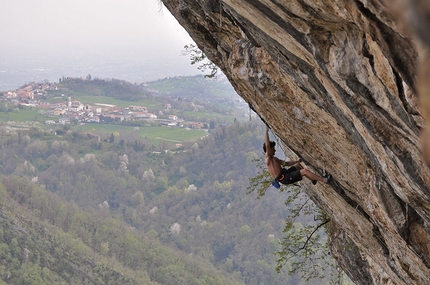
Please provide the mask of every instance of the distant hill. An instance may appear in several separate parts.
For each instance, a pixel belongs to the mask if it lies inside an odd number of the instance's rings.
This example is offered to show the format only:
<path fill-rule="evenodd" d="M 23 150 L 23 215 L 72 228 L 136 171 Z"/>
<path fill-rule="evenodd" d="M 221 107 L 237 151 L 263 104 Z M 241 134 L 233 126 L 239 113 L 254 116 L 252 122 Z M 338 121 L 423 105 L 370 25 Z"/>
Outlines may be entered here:
<path fill-rule="evenodd" d="M 198 99 L 202 100 L 207 99 L 231 99 L 233 98 L 240 99 L 227 79 L 222 75 L 216 78 L 212 79 L 207 78 L 201 75 L 196 76 L 176 77 L 166 78 L 155 81 L 144 83 L 138 85 L 123 80 L 113 79 L 108 79 L 74 78 L 68 77 L 61 80 L 59 87 L 68 91 L 72 94 L 82 94 L 94 96 L 105 96 L 112 97 L 123 100 L 135 101 L 151 95 L 158 96 L 180 97 L 197 100 Z"/>
<path fill-rule="evenodd" d="M 125 100 L 134 101 L 142 99 L 145 95 L 144 91 L 139 86 L 123 80 L 113 79 L 91 79 L 90 77 L 86 79 L 80 78 L 63 78 L 59 84 L 59 87 L 67 90 L 73 94 L 82 94 L 94 96 L 102 96 L 113 97 L 118 99 Z"/>
<path fill-rule="evenodd" d="M 209 98 L 213 100 L 220 99 L 233 99 L 231 98 L 241 99 L 224 75 L 221 75 L 216 78 L 210 79 L 198 74 L 197 76 L 177 77 L 167 78 L 142 84 L 141 85 L 144 89 L 154 95 L 160 94 L 175 97 L 179 97 L 197 99 L 207 99 Z"/>

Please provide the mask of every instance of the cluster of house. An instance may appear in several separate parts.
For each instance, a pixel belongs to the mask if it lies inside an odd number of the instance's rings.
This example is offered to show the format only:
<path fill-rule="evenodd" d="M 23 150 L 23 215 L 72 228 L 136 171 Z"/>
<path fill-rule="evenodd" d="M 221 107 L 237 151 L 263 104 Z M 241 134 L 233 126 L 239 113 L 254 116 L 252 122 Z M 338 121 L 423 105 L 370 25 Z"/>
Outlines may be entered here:
<path fill-rule="evenodd" d="M 130 106 L 127 108 L 121 108 L 115 105 L 96 103 L 94 105 L 84 104 L 79 101 L 72 101 L 70 96 L 66 103 L 58 103 L 52 104 L 44 102 L 39 102 L 35 107 L 47 110 L 45 114 L 51 117 L 59 117 L 58 123 L 66 124 L 71 121 L 90 122 L 94 122 L 98 123 L 103 122 L 120 122 L 125 120 L 142 119 L 156 119 L 157 117 L 155 114 L 148 112 L 147 108 L 142 106 Z M 48 124 L 56 123 L 52 119 L 45 122 Z"/>
<path fill-rule="evenodd" d="M 41 84 L 31 83 L 19 89 L 12 91 L 4 92 L 3 94 L 3 98 L 7 100 L 14 101 L 16 99 L 17 103 L 22 102 L 28 102 L 34 100 L 38 97 L 45 95 L 46 95 L 48 90 L 55 90 L 58 88 L 53 84 L 49 83 L 45 83 Z"/>

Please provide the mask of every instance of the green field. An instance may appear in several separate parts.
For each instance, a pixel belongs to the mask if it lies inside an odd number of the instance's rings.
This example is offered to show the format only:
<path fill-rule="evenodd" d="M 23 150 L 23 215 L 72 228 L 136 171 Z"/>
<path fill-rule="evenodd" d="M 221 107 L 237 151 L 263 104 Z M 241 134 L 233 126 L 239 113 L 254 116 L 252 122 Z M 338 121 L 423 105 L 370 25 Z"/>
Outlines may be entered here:
<path fill-rule="evenodd" d="M 4 112 L 0 112 L 0 122 L 6 122 L 10 121 L 21 122 L 33 121 L 42 123 L 46 121 L 47 120 L 52 120 L 52 118 L 50 118 L 39 113 L 40 109 L 28 107 L 24 108 L 26 109 L 21 109 L 18 111 Z"/>
<path fill-rule="evenodd" d="M 124 108 L 128 107 L 131 105 L 142 106 L 147 107 L 149 111 L 164 109 L 164 105 L 160 102 L 153 99 L 143 99 L 136 101 L 121 100 L 112 97 L 104 96 L 97 96 L 78 94 L 76 94 L 70 97 L 73 100 L 79 101 L 85 104 L 95 105 L 98 104 L 104 104 L 115 105 Z M 63 102 L 67 101 L 67 96 L 64 97 L 58 96 L 49 99 L 48 101 L 52 103 L 55 102 Z"/>
<path fill-rule="evenodd" d="M 198 130 L 175 127 L 153 126 L 136 127 L 131 126 L 116 125 L 108 124 L 86 123 L 75 126 L 71 124 L 71 129 L 78 132 L 90 132 L 99 135 L 103 138 L 107 138 L 113 133 L 118 133 L 119 137 L 116 139 L 133 140 L 138 140 L 145 139 L 155 145 L 162 143 L 175 144 L 200 138 L 206 135 L 205 130 Z M 26 122 L 28 122 L 28 128 L 36 125 L 33 123 L 39 123 L 38 126 L 46 130 L 51 129 L 60 129 L 64 127 L 58 124 L 52 125 L 46 125 L 44 121 L 52 120 L 58 123 L 58 117 L 52 118 L 39 113 L 40 109 L 36 108 L 26 107 L 18 111 L 4 112 L 0 112 L 0 121 L 14 126 L 19 125 L 19 128 L 23 128 L 27 125 Z M 104 104 L 115 104 L 115 99 L 105 97 L 110 100 L 103 101 Z"/>
<path fill-rule="evenodd" d="M 73 128 L 81 132 L 89 132 L 97 134 L 103 137 L 108 137 L 114 133 L 118 133 L 119 135 L 118 139 L 130 140 L 135 139 L 145 139 L 151 142 L 152 144 L 157 145 L 161 143 L 166 143 L 170 144 L 181 143 L 200 138 L 206 135 L 205 130 L 197 130 L 174 127 L 174 128 L 169 127 L 155 126 L 139 127 L 137 128 L 129 126 L 124 126 L 104 124 L 84 124 Z"/>
<path fill-rule="evenodd" d="M 230 115 L 225 115 L 217 113 L 196 112 L 187 111 L 185 111 L 184 110 L 183 115 L 185 118 L 195 118 L 196 121 L 200 121 L 202 119 L 206 121 L 207 120 L 212 120 L 216 119 L 222 121 L 231 123 L 234 121 L 234 117 L 233 117 Z"/>
<path fill-rule="evenodd" d="M 86 103 L 90 104 L 95 105 L 98 103 L 115 105 L 124 108 L 131 106 L 129 105 L 142 106 L 148 108 L 148 111 L 152 111 L 157 110 L 164 109 L 164 105 L 162 103 L 152 99 L 144 99 L 136 101 L 128 101 L 116 99 L 111 97 L 101 96 L 96 97 L 92 96 L 84 95 L 80 95 L 82 96 L 74 97 L 73 100 L 77 100 Z"/>

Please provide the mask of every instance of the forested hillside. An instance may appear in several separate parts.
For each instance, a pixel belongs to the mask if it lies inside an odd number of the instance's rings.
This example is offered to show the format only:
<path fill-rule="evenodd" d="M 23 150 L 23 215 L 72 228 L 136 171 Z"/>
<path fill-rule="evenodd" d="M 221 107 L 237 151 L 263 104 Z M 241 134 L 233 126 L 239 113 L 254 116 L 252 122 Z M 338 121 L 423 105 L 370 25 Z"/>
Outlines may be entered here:
<path fill-rule="evenodd" d="M 218 128 L 203 139 L 190 143 L 176 152 L 153 152 L 151 147 L 143 147 L 138 141 L 114 142 L 98 142 L 80 134 L 70 131 L 61 136 L 34 130 L 27 132 L 17 132 L 2 136 L 0 145 L 1 209 L 0 253 L 2 262 L 0 266 L 0 278 L 7 284 L 238 284 L 322 284 L 322 280 L 301 281 L 297 275 L 289 276 L 286 271 L 275 272 L 277 257 L 273 254 L 279 250 L 288 211 L 284 204 L 286 194 L 270 189 L 263 198 L 257 200 L 257 193 L 246 194 L 250 178 L 258 174 L 255 159 L 261 158 L 261 146 L 265 126 L 260 122 L 246 122 Z"/>
<path fill-rule="evenodd" d="M 143 90 L 138 86 L 129 82 L 123 80 L 113 79 L 108 80 L 100 79 L 92 79 L 89 74 L 86 79 L 80 78 L 66 78 L 60 79 L 60 87 L 70 92 L 70 94 L 85 94 L 93 96 L 104 96 L 133 101 L 141 99 L 144 95 Z"/>
<path fill-rule="evenodd" d="M 168 95 L 172 97 L 189 98 L 197 99 L 203 101 L 232 98 L 232 94 L 236 94 L 233 88 L 224 75 L 217 76 L 214 80 L 200 75 L 196 76 L 167 78 L 142 84 L 142 87 L 149 93 L 153 95 L 161 94 Z M 237 95 L 235 99 L 238 100 L 243 100 Z"/>
<path fill-rule="evenodd" d="M 194 260 L 184 254 L 161 245 L 158 241 L 144 236 L 118 220 L 111 218 L 107 212 L 93 211 L 84 212 L 72 203 L 61 202 L 57 196 L 44 190 L 28 180 L 15 177 L 2 178 L 2 209 L 0 213 L 1 224 L 0 251 L 2 263 L 0 270 L 2 284 L 179 284 L 220 284 L 239 284 L 216 270 L 202 260 Z"/>

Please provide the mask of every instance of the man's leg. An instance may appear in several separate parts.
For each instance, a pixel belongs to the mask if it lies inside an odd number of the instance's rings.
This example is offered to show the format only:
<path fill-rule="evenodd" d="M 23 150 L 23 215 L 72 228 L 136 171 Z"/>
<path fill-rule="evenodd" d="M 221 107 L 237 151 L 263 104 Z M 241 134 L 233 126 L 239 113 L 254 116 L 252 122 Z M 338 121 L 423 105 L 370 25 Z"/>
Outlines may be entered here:
<path fill-rule="evenodd" d="M 301 175 L 311 180 L 312 181 L 318 181 L 322 182 L 327 183 L 327 178 L 322 177 L 313 173 L 307 169 L 301 169 L 300 171 Z"/>
<path fill-rule="evenodd" d="M 294 166 L 297 170 L 306 169 L 307 169 L 301 161 L 300 162 L 294 165 Z M 317 184 L 317 180 L 312 180 L 312 184 L 315 185 Z"/>
<path fill-rule="evenodd" d="M 293 165 L 297 170 L 305 169 L 304 168 L 301 163 L 301 162 L 297 163 Z"/>

